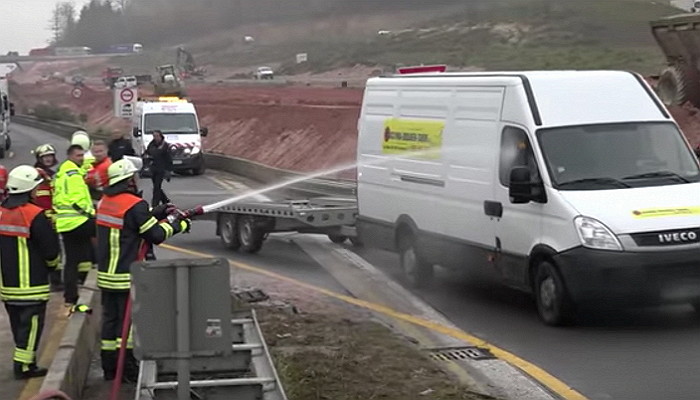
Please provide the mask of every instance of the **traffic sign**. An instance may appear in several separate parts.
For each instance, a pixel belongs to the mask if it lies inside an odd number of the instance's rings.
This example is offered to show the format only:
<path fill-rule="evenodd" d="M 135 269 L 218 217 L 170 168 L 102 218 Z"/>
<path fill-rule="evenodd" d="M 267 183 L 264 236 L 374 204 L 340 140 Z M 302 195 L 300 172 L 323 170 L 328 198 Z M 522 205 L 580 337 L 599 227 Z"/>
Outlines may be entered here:
<path fill-rule="evenodd" d="M 75 87 L 71 92 L 72 97 L 76 99 L 78 99 L 82 97 L 83 91 L 79 87 Z"/>
<path fill-rule="evenodd" d="M 121 112 L 121 117 L 127 119 L 129 119 L 133 117 L 133 105 L 130 103 L 125 103 L 122 105 Z"/>
<path fill-rule="evenodd" d="M 134 98 L 134 93 L 132 89 L 126 88 L 121 90 L 120 97 L 122 101 L 126 103 L 130 103 Z"/>

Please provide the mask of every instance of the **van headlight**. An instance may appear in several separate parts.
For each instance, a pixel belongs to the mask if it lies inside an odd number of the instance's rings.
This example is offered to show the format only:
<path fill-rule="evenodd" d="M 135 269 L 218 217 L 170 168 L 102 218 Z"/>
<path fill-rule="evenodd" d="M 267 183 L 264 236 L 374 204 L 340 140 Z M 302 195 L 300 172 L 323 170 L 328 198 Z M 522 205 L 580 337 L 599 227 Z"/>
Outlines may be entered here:
<path fill-rule="evenodd" d="M 191 149 L 191 154 L 194 155 L 200 153 L 201 150 L 200 147 L 196 146 Z"/>
<path fill-rule="evenodd" d="M 584 247 L 603 250 L 621 251 L 623 250 L 622 246 L 617 237 L 613 234 L 611 230 L 598 220 L 589 217 L 579 216 L 574 221 L 580 239 Z"/>

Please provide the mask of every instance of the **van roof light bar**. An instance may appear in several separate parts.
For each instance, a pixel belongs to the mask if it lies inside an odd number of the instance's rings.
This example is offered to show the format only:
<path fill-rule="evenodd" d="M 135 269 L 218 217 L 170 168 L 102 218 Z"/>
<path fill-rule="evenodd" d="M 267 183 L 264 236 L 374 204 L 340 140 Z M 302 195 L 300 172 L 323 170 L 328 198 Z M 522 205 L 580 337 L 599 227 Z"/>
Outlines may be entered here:
<path fill-rule="evenodd" d="M 443 73 L 447 71 L 447 65 L 429 65 L 427 66 L 418 66 L 404 67 L 398 68 L 398 73 L 401 75 L 413 74 L 424 73 Z"/>

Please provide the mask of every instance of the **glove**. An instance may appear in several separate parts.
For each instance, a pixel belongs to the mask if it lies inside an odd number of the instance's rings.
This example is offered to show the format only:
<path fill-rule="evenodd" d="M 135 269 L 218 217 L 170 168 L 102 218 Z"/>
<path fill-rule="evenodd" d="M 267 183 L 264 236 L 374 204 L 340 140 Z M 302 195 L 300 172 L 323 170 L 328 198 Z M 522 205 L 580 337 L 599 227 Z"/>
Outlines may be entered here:
<path fill-rule="evenodd" d="M 169 204 L 162 204 L 154 208 L 151 213 L 156 219 L 160 221 L 167 218 L 171 214 L 175 213 L 177 209 L 173 204 L 167 203 Z"/>
<path fill-rule="evenodd" d="M 170 171 L 165 171 L 165 175 L 164 176 L 166 181 L 169 182 L 170 182 L 170 181 L 172 177 L 172 172 Z"/>
<path fill-rule="evenodd" d="M 180 222 L 180 233 L 189 233 L 191 229 L 191 220 L 189 219 L 182 219 Z"/>

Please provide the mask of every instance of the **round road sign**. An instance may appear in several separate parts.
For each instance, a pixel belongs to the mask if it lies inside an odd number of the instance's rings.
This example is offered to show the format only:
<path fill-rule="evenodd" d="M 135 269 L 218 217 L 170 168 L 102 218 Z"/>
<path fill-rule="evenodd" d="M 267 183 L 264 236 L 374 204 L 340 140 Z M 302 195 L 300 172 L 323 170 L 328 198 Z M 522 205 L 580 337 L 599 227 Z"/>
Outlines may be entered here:
<path fill-rule="evenodd" d="M 81 98 L 83 93 L 81 88 L 75 87 L 71 92 L 72 97 L 76 99 L 77 99 Z"/>
<path fill-rule="evenodd" d="M 134 98 L 134 93 L 131 89 L 127 88 L 126 88 L 121 91 L 120 96 L 121 100 L 128 103 L 132 101 Z"/>

